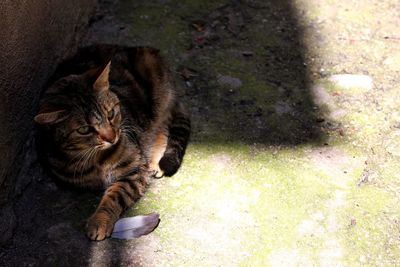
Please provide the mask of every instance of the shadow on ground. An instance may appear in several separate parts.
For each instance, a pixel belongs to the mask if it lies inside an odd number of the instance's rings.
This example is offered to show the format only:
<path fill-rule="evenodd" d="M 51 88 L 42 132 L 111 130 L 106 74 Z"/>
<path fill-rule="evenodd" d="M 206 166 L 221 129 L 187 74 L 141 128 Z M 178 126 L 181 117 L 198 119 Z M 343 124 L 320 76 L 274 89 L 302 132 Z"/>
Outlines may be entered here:
<path fill-rule="evenodd" d="M 180 68 L 181 75 L 186 78 L 185 87 L 194 119 L 194 140 L 206 143 L 260 143 L 268 145 L 290 145 L 322 141 L 322 135 L 318 121 L 317 109 L 309 90 L 310 86 L 305 56 L 306 50 L 302 43 L 302 31 L 297 22 L 296 14 L 291 4 L 286 1 L 232 1 L 212 10 L 208 15 L 191 14 L 187 19 L 188 26 L 191 30 L 191 42 L 185 53 L 186 59 L 182 60 Z"/>
<path fill-rule="evenodd" d="M 127 45 L 147 45 L 159 48 L 169 61 L 176 74 L 178 84 L 191 109 L 194 124 L 193 141 L 208 143 L 220 142 L 225 143 L 261 143 L 270 145 L 295 144 L 321 141 L 323 135 L 320 130 L 318 110 L 309 91 L 310 81 L 305 58 L 306 49 L 302 42 L 303 34 L 296 12 L 290 1 L 189 1 L 148 1 L 141 3 L 134 1 L 120 1 L 114 6 L 108 6 L 116 15 L 119 23 L 110 19 L 94 23 L 88 43 L 117 43 Z"/>
<path fill-rule="evenodd" d="M 296 12 L 289 1 L 197 1 L 193 0 L 179 1 L 122 1 L 104 1 L 91 25 L 85 44 L 106 43 L 129 45 L 146 45 L 159 48 L 169 61 L 182 94 L 191 110 L 193 125 L 193 143 L 206 146 L 210 144 L 257 144 L 281 146 L 311 143 L 319 143 L 324 139 L 319 124 L 322 120 L 309 90 L 310 82 L 305 56 L 307 52 L 302 42 L 302 30 L 297 20 Z M 151 255 L 157 253 L 159 245 L 156 237 L 140 239 L 127 244 L 120 241 L 110 240 L 98 243 L 89 242 L 84 235 L 85 220 L 95 208 L 98 198 L 91 194 L 82 194 L 61 190 L 55 187 L 41 171 L 36 168 L 32 171 L 36 179 L 17 204 L 18 226 L 13 243 L 0 253 L 1 266 L 54 266 L 58 265 L 71 266 L 91 265 L 95 266 L 141 264 L 151 264 Z M 131 254 L 122 254 L 125 246 L 130 248 Z"/>

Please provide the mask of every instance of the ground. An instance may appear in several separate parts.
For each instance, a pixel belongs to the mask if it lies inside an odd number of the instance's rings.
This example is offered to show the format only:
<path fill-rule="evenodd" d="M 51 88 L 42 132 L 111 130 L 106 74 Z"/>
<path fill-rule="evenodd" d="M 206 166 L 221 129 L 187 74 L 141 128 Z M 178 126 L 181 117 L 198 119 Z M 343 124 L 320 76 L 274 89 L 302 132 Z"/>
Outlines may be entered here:
<path fill-rule="evenodd" d="M 400 21 L 398 17 L 400 6 L 397 0 L 344 1 L 329 0 L 264 1 L 260 0 L 224 1 L 169 0 L 137 1 L 104 1 L 93 20 L 84 44 L 103 42 L 130 45 L 146 45 L 158 48 L 168 61 L 175 76 L 180 95 L 191 111 L 193 126 L 192 138 L 182 168 L 175 176 L 154 181 L 148 193 L 125 216 L 157 212 L 161 213 L 161 223 L 154 233 L 131 241 L 109 240 L 101 242 L 89 242 L 84 235 L 85 220 L 95 208 L 99 196 L 58 189 L 35 165 L 30 174 L 36 178 L 17 205 L 19 224 L 13 243 L 0 253 L 2 266 L 59 266 L 383 266 L 400 266 L 400 175 L 398 169 L 400 154 L 400 90 L 397 80 L 400 70 Z"/>

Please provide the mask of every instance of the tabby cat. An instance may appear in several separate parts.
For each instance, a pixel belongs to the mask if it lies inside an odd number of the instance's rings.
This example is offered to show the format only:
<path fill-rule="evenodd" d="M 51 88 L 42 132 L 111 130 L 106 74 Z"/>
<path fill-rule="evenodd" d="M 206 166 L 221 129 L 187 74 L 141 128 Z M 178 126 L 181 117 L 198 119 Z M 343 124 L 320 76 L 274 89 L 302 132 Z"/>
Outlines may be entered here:
<path fill-rule="evenodd" d="M 34 119 L 40 126 L 39 137 L 44 159 L 53 175 L 61 183 L 84 189 L 106 189 L 95 213 L 88 219 L 87 230 L 88 237 L 93 240 L 102 240 L 110 236 L 114 225 L 124 210 L 129 207 L 142 196 L 152 177 L 170 176 L 176 173 L 181 164 L 190 134 L 190 120 L 183 106 L 177 98 L 171 74 L 158 51 L 152 48 L 136 47 L 124 47 L 108 45 L 98 45 L 81 49 L 76 56 L 62 63 L 45 91 L 37 114 Z"/>

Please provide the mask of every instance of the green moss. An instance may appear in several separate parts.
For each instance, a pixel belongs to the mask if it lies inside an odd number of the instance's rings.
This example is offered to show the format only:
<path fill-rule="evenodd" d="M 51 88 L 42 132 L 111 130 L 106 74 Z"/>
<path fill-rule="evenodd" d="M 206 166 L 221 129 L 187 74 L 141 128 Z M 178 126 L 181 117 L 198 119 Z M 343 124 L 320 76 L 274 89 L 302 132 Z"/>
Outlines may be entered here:
<path fill-rule="evenodd" d="M 238 239 L 242 251 L 251 251 L 251 255 L 244 260 L 246 264 L 267 260 L 269 253 L 278 247 L 295 247 L 301 244 L 312 245 L 316 250 L 319 246 L 319 238 L 303 239 L 299 238 L 297 232 L 298 225 L 311 214 L 325 201 L 331 197 L 330 187 L 327 176 L 319 173 L 312 169 L 308 162 L 301 158 L 302 152 L 293 152 L 289 149 L 280 151 L 274 155 L 269 149 L 263 149 L 254 154 L 248 146 L 242 145 L 191 145 L 184 165 L 178 175 L 158 182 L 162 183 L 163 192 L 151 194 L 139 203 L 137 213 L 146 213 L 155 210 L 159 211 L 165 219 L 162 223 L 158 232 L 163 241 L 163 245 L 171 249 L 176 249 L 197 242 L 187 235 L 193 225 L 189 226 L 186 223 L 206 220 L 209 225 L 227 223 L 223 216 L 231 216 L 239 221 L 243 219 L 243 227 L 226 225 L 224 227 L 232 227 L 231 232 L 226 235 L 227 240 Z M 207 254 L 206 248 L 199 246 L 198 254 Z M 173 240 L 177 241 L 172 244 L 168 241 Z M 220 254 L 221 259 L 222 263 L 224 255 Z M 183 263 L 177 259 L 177 264 Z"/>
<path fill-rule="evenodd" d="M 392 235 L 397 235 L 397 229 L 393 227 L 393 222 L 399 212 L 397 201 L 393 201 L 392 197 L 384 190 L 371 186 L 365 186 L 360 188 L 356 188 L 351 192 L 350 197 L 351 202 L 345 212 L 344 218 L 348 219 L 348 227 L 344 230 L 345 234 L 343 236 L 347 253 L 346 258 L 351 265 L 357 265 L 361 264 L 370 265 L 390 265 L 396 262 L 400 251 L 399 246 L 399 240 Z M 350 226 L 349 219 L 353 219 L 356 224 Z"/>

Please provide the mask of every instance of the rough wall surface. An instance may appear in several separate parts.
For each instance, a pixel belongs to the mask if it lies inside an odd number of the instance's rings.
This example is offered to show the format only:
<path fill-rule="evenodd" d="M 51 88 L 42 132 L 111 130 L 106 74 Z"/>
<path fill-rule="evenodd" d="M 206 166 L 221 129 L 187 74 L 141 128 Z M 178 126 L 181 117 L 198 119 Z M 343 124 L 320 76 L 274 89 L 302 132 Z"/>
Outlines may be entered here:
<path fill-rule="evenodd" d="M 30 182 L 30 177 L 21 179 L 20 172 L 24 170 L 24 166 L 30 162 L 29 150 L 32 146 L 32 142 L 33 116 L 37 106 L 41 89 L 62 58 L 74 51 L 93 11 L 95 4 L 95 0 L 71 0 L 67 1 L 47 0 L 43 1 L 13 0 L 2 0 L 0 4 L 0 92 L 1 96 L 0 105 L 0 210 L 0 244 L 11 237 L 15 219 L 13 214 L 12 201 L 15 196 L 22 191 L 24 186 Z"/>

